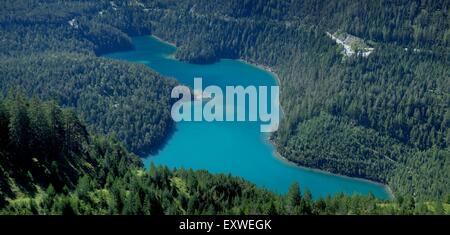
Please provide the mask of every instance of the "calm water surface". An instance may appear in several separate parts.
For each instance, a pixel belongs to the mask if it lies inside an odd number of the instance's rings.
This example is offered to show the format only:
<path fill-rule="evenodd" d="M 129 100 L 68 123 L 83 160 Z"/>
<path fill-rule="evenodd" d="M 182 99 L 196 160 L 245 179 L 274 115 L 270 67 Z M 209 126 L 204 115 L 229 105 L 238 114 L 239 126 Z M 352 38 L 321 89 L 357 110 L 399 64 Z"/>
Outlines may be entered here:
<path fill-rule="evenodd" d="M 258 185 L 283 194 L 293 182 L 297 181 L 301 186 L 309 188 L 315 198 L 338 192 L 366 194 L 370 191 L 377 197 L 385 199 L 390 198 L 385 186 L 366 181 L 344 177 L 294 166 L 276 157 L 274 147 L 268 143 L 267 136 L 259 131 L 259 123 L 253 122 L 208 122 L 183 122 L 177 123 L 175 132 L 163 149 L 157 154 L 143 159 L 147 168 L 151 162 L 157 165 L 164 165 L 179 168 L 205 169 L 214 173 L 229 173 L 233 175 L 242 177 Z M 217 63 L 210 65 L 197 65 L 185 63 L 173 59 L 174 47 L 149 36 L 133 38 L 135 49 L 131 51 L 110 54 L 106 57 L 144 64 L 163 75 L 176 78 L 180 83 L 193 87 L 193 77 L 203 77 L 203 87 L 210 85 L 216 85 L 223 88 L 228 85 L 257 86 L 267 86 L 276 85 L 276 80 L 272 74 L 241 61 L 224 59 Z"/>

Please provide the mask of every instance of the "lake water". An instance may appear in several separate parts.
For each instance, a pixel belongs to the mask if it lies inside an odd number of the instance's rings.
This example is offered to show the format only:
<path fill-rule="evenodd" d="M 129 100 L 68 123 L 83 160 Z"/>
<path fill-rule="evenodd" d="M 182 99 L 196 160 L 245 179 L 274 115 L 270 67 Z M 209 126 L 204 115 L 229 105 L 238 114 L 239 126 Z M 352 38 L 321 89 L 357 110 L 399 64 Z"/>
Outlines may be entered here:
<path fill-rule="evenodd" d="M 306 187 L 310 189 L 315 198 L 338 192 L 366 194 L 370 191 L 378 198 L 389 199 L 389 194 L 384 186 L 367 181 L 335 175 L 295 166 L 276 157 L 274 148 L 267 140 L 267 136 L 259 131 L 260 125 L 256 122 L 204 122 L 180 122 L 176 124 L 176 130 L 162 150 L 154 156 L 149 156 L 143 160 L 147 168 L 151 162 L 157 165 L 166 165 L 172 168 L 180 168 L 205 169 L 213 173 L 224 173 L 242 177 L 258 185 L 279 193 L 284 193 L 293 182 L 298 182 L 302 188 Z M 135 49 L 131 51 L 110 54 L 106 57 L 144 64 L 163 75 L 173 77 L 183 84 L 193 87 L 194 77 L 203 77 L 203 87 L 210 85 L 216 85 L 223 88 L 228 85 L 241 85 L 245 87 L 250 85 L 261 86 L 271 86 L 276 85 L 276 79 L 272 74 L 241 61 L 224 59 L 217 63 L 209 65 L 197 65 L 185 63 L 172 59 L 176 48 L 149 36 L 133 38 Z"/>

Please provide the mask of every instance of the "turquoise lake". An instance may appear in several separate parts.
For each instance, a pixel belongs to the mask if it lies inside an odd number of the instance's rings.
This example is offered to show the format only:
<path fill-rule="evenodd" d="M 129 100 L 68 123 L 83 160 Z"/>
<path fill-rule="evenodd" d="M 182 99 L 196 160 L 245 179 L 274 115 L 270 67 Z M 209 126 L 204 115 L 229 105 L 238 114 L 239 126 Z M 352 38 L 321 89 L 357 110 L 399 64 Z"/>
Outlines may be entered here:
<path fill-rule="evenodd" d="M 176 130 L 166 144 L 156 155 L 145 158 L 144 163 L 147 168 L 151 162 L 157 165 L 166 165 L 172 168 L 180 168 L 205 169 L 213 173 L 223 173 L 244 178 L 258 185 L 279 193 L 287 192 L 289 186 L 295 181 L 299 183 L 302 188 L 308 187 L 315 198 L 338 192 L 366 194 L 370 191 L 378 198 L 386 199 L 391 198 L 385 186 L 367 181 L 340 176 L 296 166 L 281 159 L 276 156 L 274 147 L 268 142 L 266 134 L 260 132 L 260 123 L 254 122 L 180 122 L 176 124 Z M 182 84 L 193 87 L 194 77 L 203 77 L 203 87 L 210 85 L 216 85 L 222 88 L 228 85 L 257 86 L 276 86 L 276 80 L 273 74 L 241 61 L 224 59 L 214 64 L 208 65 L 197 65 L 185 63 L 173 59 L 173 54 L 177 48 L 149 36 L 133 38 L 135 49 L 130 51 L 109 54 L 105 57 L 144 64 L 163 75 L 175 78 Z"/>

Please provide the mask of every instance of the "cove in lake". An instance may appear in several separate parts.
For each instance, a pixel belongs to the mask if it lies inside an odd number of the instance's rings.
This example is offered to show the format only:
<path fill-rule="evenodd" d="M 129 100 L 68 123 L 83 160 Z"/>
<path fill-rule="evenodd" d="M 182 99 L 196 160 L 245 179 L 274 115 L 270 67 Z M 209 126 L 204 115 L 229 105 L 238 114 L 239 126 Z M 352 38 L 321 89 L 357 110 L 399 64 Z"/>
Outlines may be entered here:
<path fill-rule="evenodd" d="M 260 186 L 279 193 L 285 193 L 293 182 L 298 182 L 302 188 L 308 187 L 315 198 L 341 192 L 350 195 L 354 193 L 366 194 L 370 191 L 377 197 L 383 199 L 389 199 L 390 195 L 384 185 L 363 180 L 346 177 L 296 166 L 276 156 L 275 148 L 270 144 L 266 135 L 260 132 L 259 122 L 180 122 L 176 124 L 176 131 L 162 150 L 155 155 L 145 158 L 144 163 L 147 168 L 152 161 L 155 165 L 165 165 L 172 168 L 203 169 L 213 173 L 223 173 L 244 178 Z M 238 60 L 223 59 L 214 64 L 206 65 L 189 64 L 173 59 L 173 54 L 176 48 L 153 37 L 146 36 L 133 38 L 134 50 L 109 54 L 105 57 L 144 64 L 163 75 L 176 78 L 181 84 L 193 87 L 194 77 L 203 77 L 203 86 L 216 85 L 223 89 L 227 86 L 273 86 L 277 84 L 274 75 L 257 67 Z"/>

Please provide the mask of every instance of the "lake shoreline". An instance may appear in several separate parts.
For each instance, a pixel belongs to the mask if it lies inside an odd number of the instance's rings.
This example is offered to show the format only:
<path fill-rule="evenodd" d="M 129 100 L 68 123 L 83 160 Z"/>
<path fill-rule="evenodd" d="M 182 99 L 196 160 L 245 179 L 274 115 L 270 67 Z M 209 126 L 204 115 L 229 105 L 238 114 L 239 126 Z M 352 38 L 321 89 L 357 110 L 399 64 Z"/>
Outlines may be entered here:
<path fill-rule="evenodd" d="M 363 178 L 357 177 L 353 177 L 327 171 L 318 168 L 314 168 L 303 166 L 292 161 L 281 155 L 277 150 L 277 144 L 273 141 L 271 133 L 265 136 L 267 143 L 274 147 L 273 155 L 280 161 L 291 166 L 297 167 L 306 170 L 319 173 L 331 175 L 348 179 L 356 180 L 372 184 L 383 187 L 386 191 L 389 196 L 389 200 L 396 199 L 389 185 Z M 277 83 L 277 85 L 281 87 L 281 81 L 280 76 L 276 73 L 274 68 L 266 65 L 251 61 L 241 58 L 237 60 L 253 66 L 263 70 L 273 75 Z M 283 114 L 283 108 L 280 103 L 280 108 Z"/>
<path fill-rule="evenodd" d="M 177 47 L 176 43 L 168 41 L 165 40 L 160 37 L 153 34 L 149 35 L 152 37 L 153 37 L 159 41 L 172 46 L 176 48 Z"/>
<path fill-rule="evenodd" d="M 395 197 L 390 187 L 386 184 L 363 178 L 357 177 L 353 177 L 327 171 L 319 169 L 320 168 L 313 168 L 305 166 L 303 166 L 292 161 L 281 155 L 276 149 L 276 143 L 268 136 L 264 137 L 268 143 L 274 147 L 273 155 L 274 155 L 276 159 L 290 166 L 300 168 L 308 171 L 320 173 L 328 175 L 330 175 L 347 179 L 356 180 L 362 182 L 368 183 L 383 187 L 386 191 L 389 196 L 389 200 L 391 200 L 395 199 Z"/>
<path fill-rule="evenodd" d="M 291 166 L 314 172 L 340 177 L 348 179 L 356 180 L 372 184 L 383 187 L 386 191 L 389 196 L 389 200 L 396 199 L 389 185 L 363 178 L 357 177 L 353 177 L 340 174 L 322 170 L 318 168 L 314 168 L 303 166 L 292 161 L 281 155 L 277 150 L 277 145 L 271 137 L 271 133 L 267 135 L 265 135 L 265 138 L 268 143 L 269 144 L 274 147 L 273 155 L 280 161 Z M 254 62 L 241 58 L 237 60 L 253 66 L 263 70 L 272 74 L 276 81 L 277 85 L 281 87 L 281 80 L 279 75 L 275 71 L 275 69 L 269 66 L 255 62 Z M 283 114 L 283 108 L 280 103 L 280 108 Z"/>
<path fill-rule="evenodd" d="M 362 178 L 352 177 L 323 170 L 318 168 L 314 168 L 303 166 L 292 161 L 281 155 L 277 150 L 277 146 L 275 142 L 271 139 L 271 133 L 264 136 L 266 142 L 274 148 L 273 154 L 276 158 L 278 160 L 285 164 L 287 164 L 291 166 L 296 167 L 313 172 L 316 172 L 324 174 L 331 175 L 347 179 L 350 179 L 368 183 L 379 186 L 383 187 L 389 197 L 388 201 L 389 200 L 396 199 L 390 187 L 386 184 Z M 275 69 L 269 66 L 252 61 L 244 59 L 243 57 L 238 59 L 234 59 L 241 62 L 255 67 L 270 73 L 275 80 L 278 86 L 281 86 L 281 80 L 279 75 L 275 71 Z M 161 42 L 169 45 L 177 49 L 176 43 L 167 41 L 157 36 L 152 34 L 150 36 Z M 281 113 L 283 113 L 283 109 L 284 108 L 280 107 Z"/>
<path fill-rule="evenodd" d="M 274 68 L 269 66 L 252 61 L 244 59 L 245 58 L 239 58 L 237 60 L 253 66 L 266 71 L 266 72 L 270 72 L 268 73 L 272 74 L 276 81 L 278 86 L 281 86 L 281 81 L 280 76 L 276 73 Z"/>

